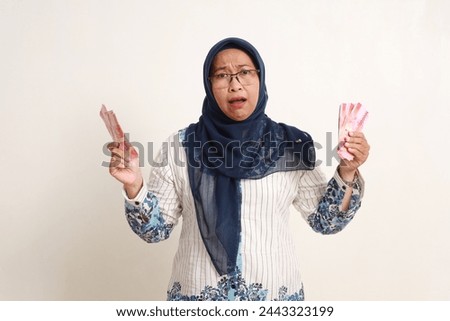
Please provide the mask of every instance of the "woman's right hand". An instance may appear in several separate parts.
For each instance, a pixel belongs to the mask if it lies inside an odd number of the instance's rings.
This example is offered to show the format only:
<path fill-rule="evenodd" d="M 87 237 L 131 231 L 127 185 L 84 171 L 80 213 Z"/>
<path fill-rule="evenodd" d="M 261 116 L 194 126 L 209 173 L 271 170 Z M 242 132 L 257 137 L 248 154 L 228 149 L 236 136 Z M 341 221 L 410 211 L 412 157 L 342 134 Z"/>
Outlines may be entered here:
<path fill-rule="evenodd" d="M 132 146 L 127 141 L 121 142 L 123 143 L 113 142 L 109 143 L 107 147 L 111 152 L 111 159 L 109 169 L 111 175 L 123 184 L 129 198 L 134 198 L 140 190 L 143 184 L 143 180 L 139 164 L 139 159 L 138 155 Z"/>

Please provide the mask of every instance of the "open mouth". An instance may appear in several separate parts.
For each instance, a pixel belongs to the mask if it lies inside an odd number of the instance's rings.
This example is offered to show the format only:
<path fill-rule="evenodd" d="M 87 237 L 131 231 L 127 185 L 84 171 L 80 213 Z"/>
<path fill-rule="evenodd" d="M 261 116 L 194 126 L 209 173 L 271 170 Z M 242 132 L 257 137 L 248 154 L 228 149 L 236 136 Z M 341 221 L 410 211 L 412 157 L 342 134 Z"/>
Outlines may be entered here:
<path fill-rule="evenodd" d="M 230 105 L 235 106 L 233 107 L 238 107 L 244 104 L 247 100 L 246 98 L 242 97 L 235 97 L 233 98 L 228 101 Z"/>

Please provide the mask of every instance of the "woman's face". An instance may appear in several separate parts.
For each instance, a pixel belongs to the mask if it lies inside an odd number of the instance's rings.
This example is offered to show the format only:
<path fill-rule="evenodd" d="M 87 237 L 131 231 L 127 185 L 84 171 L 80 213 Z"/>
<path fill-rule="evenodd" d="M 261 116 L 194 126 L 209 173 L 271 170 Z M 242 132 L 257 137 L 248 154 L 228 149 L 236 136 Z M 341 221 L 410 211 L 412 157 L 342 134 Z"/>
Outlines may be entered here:
<path fill-rule="evenodd" d="M 211 81 L 212 91 L 218 105 L 224 114 L 231 119 L 237 121 L 242 121 L 246 119 L 252 114 L 256 107 L 258 101 L 259 91 L 259 78 L 257 72 L 252 76 L 246 77 L 245 81 L 233 77 L 224 83 L 224 80 L 217 81 L 214 76 L 220 74 L 234 74 L 244 70 L 255 70 L 256 68 L 251 59 L 244 51 L 237 49 L 227 49 L 218 53 L 214 59 L 212 66 Z"/>

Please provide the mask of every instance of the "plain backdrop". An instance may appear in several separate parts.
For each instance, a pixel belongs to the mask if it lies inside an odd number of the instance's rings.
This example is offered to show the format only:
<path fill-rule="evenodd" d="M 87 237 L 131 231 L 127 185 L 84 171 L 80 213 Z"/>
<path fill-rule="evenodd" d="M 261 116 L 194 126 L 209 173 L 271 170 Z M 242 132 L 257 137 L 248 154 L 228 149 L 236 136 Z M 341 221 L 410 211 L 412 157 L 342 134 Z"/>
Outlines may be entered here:
<path fill-rule="evenodd" d="M 366 192 L 361 209 L 351 224 L 338 235 L 324 236 L 314 233 L 293 208 L 290 228 L 295 235 L 307 300 L 450 300 L 450 233 L 449 184 L 450 2 L 446 0 L 302 0 L 288 0 L 102 1 L 0 0 L 0 127 L 3 133 L 0 156 L 0 300 L 164 300 L 180 230 L 179 225 L 169 240 L 156 244 L 147 244 L 134 235 L 125 219 L 120 185 L 102 164 L 110 159 L 102 150 L 110 138 L 98 114 L 102 102 L 114 110 L 131 140 L 144 144 L 147 152 L 156 152 L 161 142 L 174 132 L 199 119 L 203 100 L 202 63 L 210 47 L 224 37 L 235 36 L 248 40 L 258 49 L 266 64 L 269 101 L 266 112 L 274 120 L 291 124 L 309 132 L 320 146 L 318 153 L 323 169 L 330 179 L 338 162 L 330 154 L 337 141 L 338 105 L 343 102 L 362 102 L 370 112 L 365 133 L 371 145 L 370 159 L 360 168 L 366 182 Z M 146 160 L 142 171 L 147 176 L 151 168 Z"/>

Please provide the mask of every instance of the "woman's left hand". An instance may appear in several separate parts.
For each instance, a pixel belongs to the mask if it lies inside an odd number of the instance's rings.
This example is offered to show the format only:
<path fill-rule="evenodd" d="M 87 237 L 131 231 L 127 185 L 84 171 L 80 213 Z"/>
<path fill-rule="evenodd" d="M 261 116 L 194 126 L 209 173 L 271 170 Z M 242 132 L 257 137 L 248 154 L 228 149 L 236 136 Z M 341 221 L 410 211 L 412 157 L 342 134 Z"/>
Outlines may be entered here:
<path fill-rule="evenodd" d="M 366 161 L 368 157 L 369 153 L 370 147 L 363 133 L 361 132 L 349 132 L 347 138 L 346 136 L 344 145 L 348 152 L 354 156 L 353 160 L 341 159 L 340 165 L 341 169 L 345 169 L 347 171 L 354 171 Z"/>

